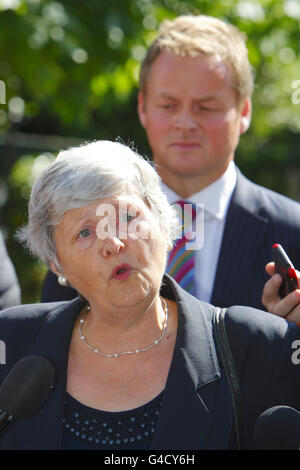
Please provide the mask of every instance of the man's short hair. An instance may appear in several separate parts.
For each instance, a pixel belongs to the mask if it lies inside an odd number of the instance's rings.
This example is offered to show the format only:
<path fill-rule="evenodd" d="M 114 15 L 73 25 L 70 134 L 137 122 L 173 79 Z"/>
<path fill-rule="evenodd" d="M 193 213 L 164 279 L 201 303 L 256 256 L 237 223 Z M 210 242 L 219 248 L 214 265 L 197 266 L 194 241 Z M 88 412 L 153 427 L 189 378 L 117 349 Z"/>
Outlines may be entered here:
<path fill-rule="evenodd" d="M 191 57 L 206 56 L 211 57 L 218 61 L 223 61 L 228 64 L 231 69 L 234 78 L 233 87 L 237 92 L 238 101 L 240 102 L 247 97 L 251 97 L 253 89 L 253 79 L 251 67 L 249 61 L 245 35 L 234 26 L 226 22 L 216 18 L 204 15 L 183 15 L 171 20 L 167 20 L 163 22 L 159 30 L 158 36 L 150 46 L 141 67 L 140 78 L 140 90 L 145 94 L 147 89 L 147 82 L 152 64 L 161 52 L 167 52 L 182 57 Z"/>

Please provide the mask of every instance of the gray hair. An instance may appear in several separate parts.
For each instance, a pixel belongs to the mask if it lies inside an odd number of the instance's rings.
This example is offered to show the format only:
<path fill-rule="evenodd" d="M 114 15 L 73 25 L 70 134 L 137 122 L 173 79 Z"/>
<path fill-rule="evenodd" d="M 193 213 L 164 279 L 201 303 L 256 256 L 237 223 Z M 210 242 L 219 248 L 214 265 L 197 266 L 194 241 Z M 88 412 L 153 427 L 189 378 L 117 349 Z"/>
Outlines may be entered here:
<path fill-rule="evenodd" d="M 32 255 L 38 257 L 49 266 L 51 260 L 59 270 L 59 264 L 53 234 L 55 228 L 60 222 L 66 212 L 72 209 L 83 207 L 100 199 L 105 198 L 126 190 L 135 192 L 148 204 L 159 222 L 162 232 L 162 236 L 166 237 L 167 245 L 172 247 L 172 241 L 178 236 L 178 218 L 175 211 L 169 204 L 160 186 L 160 178 L 150 162 L 141 156 L 134 150 L 122 143 L 102 140 L 89 143 L 60 152 L 54 161 L 50 163 L 33 184 L 28 209 L 28 224 L 20 229 L 17 234 L 17 238 L 28 248 Z"/>

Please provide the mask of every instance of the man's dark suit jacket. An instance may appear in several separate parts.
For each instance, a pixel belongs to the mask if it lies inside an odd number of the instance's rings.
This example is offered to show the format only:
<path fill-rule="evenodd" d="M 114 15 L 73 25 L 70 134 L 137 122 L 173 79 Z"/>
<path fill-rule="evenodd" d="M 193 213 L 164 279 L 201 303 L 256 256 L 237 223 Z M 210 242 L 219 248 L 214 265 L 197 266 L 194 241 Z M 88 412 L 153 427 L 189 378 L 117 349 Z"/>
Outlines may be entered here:
<path fill-rule="evenodd" d="M 237 184 L 229 207 L 211 300 L 211 304 L 225 307 L 238 304 L 264 309 L 261 300 L 264 284 L 269 278 L 265 271 L 266 262 L 272 261 L 272 245 L 279 242 L 285 249 L 296 268 L 300 269 L 300 204 L 285 197 L 253 183 L 246 178 L 237 169 Z M 57 276 L 49 271 L 44 282 L 42 293 L 42 301 L 67 300 L 76 296 L 76 291 L 71 288 L 58 286 Z"/>
<path fill-rule="evenodd" d="M 19 305 L 21 302 L 21 292 L 19 284 L 15 270 L 13 265 L 8 255 L 4 241 L 0 231 L 0 260 L 1 264 L 0 271 L 0 310 L 16 305 Z"/>
<path fill-rule="evenodd" d="M 213 307 L 192 297 L 166 275 L 160 294 L 176 301 L 178 308 L 178 330 L 174 353 L 164 393 L 158 421 L 151 446 L 155 450 L 228 449 L 233 421 L 231 397 L 214 341 L 211 322 Z M 80 297 L 67 302 L 36 304 L 10 308 L 0 313 L 0 338 L 7 344 L 7 365 L 0 365 L 0 382 L 16 361 L 26 355 L 40 355 L 49 359 L 55 367 L 56 373 L 55 384 L 49 398 L 36 416 L 29 420 L 14 423 L 3 438 L 1 444 L 1 449 L 61 449 L 63 426 L 63 414 L 66 385 L 66 376 L 69 346 L 74 324 L 83 304 Z M 275 405 L 288 405 L 300 410 L 300 365 L 291 360 L 296 340 L 300 342 L 300 331 L 297 326 L 271 314 L 251 308 L 235 306 L 229 309 L 226 315 L 226 324 L 242 390 L 245 449 L 253 448 L 253 428 L 259 413 Z"/>

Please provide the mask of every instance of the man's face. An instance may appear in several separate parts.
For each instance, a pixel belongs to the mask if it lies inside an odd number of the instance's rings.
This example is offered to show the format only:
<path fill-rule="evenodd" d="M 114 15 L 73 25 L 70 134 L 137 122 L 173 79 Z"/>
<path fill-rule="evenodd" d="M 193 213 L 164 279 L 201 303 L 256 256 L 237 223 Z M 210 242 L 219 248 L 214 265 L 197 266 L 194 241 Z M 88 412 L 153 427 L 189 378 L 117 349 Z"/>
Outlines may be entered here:
<path fill-rule="evenodd" d="M 232 76 L 228 66 L 222 62 L 216 62 L 205 57 L 189 58 L 181 58 L 163 51 L 152 65 L 148 79 L 146 94 L 139 93 L 138 111 L 141 123 L 145 129 L 153 154 L 154 161 L 158 166 L 158 171 L 163 180 L 176 190 L 178 179 L 187 178 L 200 183 L 194 189 L 201 189 L 221 176 L 234 156 L 235 149 L 238 143 L 240 134 L 247 129 L 250 118 L 251 109 L 250 100 L 245 100 L 243 104 L 238 103 L 237 96 L 232 86 Z"/>

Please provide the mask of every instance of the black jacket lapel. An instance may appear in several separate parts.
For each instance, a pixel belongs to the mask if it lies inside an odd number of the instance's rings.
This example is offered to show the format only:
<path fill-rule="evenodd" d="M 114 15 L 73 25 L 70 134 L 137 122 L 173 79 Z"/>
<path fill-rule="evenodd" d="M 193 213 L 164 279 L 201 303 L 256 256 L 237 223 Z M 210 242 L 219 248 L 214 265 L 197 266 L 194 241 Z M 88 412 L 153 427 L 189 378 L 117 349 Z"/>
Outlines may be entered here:
<path fill-rule="evenodd" d="M 228 212 L 225 227 L 214 285 L 211 303 L 219 306 L 226 307 L 232 305 L 232 298 L 234 298 L 234 304 L 254 304 L 250 300 L 249 284 L 247 281 L 251 276 L 251 285 L 254 291 L 254 297 L 257 297 L 257 292 L 260 288 L 260 284 L 256 286 L 251 271 L 254 264 L 257 260 L 257 253 L 263 241 L 266 228 L 268 224 L 268 220 L 259 214 L 259 202 L 253 196 L 253 192 L 250 188 L 251 183 L 238 171 L 237 183 Z M 252 231 L 250 237 L 248 231 Z"/>
<path fill-rule="evenodd" d="M 169 278 L 168 284 L 171 288 L 176 299 L 179 311 L 178 316 L 178 331 L 175 350 L 165 390 L 157 427 L 151 449 L 169 449 L 180 450 L 211 448 L 227 448 L 232 421 L 232 408 L 230 394 L 221 374 L 214 345 L 210 323 L 212 308 L 206 304 L 200 303 L 182 289 Z"/>

